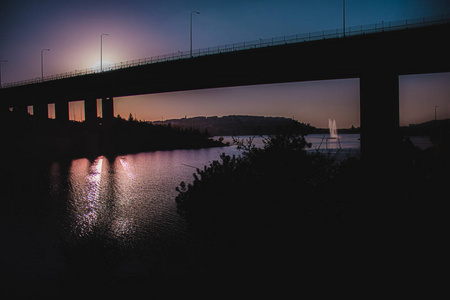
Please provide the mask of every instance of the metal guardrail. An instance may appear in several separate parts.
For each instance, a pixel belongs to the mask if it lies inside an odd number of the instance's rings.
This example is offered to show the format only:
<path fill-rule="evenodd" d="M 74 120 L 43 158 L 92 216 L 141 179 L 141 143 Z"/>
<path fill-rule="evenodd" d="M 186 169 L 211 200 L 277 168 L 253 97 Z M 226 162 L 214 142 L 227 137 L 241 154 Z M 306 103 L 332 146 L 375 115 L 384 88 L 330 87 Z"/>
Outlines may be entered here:
<path fill-rule="evenodd" d="M 42 79 L 38 78 L 9 83 L 2 84 L 1 88 L 7 88 L 68 78 L 111 71 L 157 63 L 203 56 L 244 50 L 261 48 L 281 45 L 307 42 L 321 40 L 346 37 L 390 31 L 416 28 L 429 26 L 450 23 L 450 15 L 443 15 L 438 16 L 426 17 L 415 19 L 409 19 L 398 21 L 384 22 L 366 25 L 346 27 L 344 32 L 343 28 L 332 30 L 326 30 L 315 32 L 285 36 L 274 38 L 256 40 L 193 50 L 192 55 L 190 51 L 179 51 L 175 53 L 161 55 L 140 59 L 117 63 L 103 68 L 103 70 L 91 68 L 89 69 L 79 70 L 47 76 Z"/>

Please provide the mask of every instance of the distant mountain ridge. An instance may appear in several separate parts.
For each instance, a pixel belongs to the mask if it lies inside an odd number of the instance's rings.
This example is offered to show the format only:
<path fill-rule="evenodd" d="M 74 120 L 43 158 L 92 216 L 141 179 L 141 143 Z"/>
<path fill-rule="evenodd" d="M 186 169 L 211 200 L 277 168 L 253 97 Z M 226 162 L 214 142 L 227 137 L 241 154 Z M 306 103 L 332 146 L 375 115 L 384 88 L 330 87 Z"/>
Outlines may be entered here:
<path fill-rule="evenodd" d="M 281 117 L 247 116 L 249 115 L 228 115 L 230 116 L 216 117 L 218 116 L 208 117 L 199 117 L 175 119 L 151 122 L 156 125 L 164 125 L 183 128 L 191 128 L 199 130 L 202 132 L 207 131 L 210 135 L 215 136 L 249 135 L 260 134 L 264 135 L 275 134 L 278 129 L 282 128 L 295 126 L 307 132 L 304 133 L 309 133 L 315 130 L 316 128 L 308 124 L 304 124 L 289 118 Z"/>

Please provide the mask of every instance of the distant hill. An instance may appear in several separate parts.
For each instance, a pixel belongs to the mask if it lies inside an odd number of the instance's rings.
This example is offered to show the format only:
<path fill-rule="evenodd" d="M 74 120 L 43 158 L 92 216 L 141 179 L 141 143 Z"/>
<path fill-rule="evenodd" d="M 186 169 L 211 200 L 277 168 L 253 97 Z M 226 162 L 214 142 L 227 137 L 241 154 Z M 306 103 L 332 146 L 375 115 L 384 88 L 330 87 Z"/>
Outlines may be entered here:
<path fill-rule="evenodd" d="M 279 117 L 247 116 L 248 115 L 229 115 L 231 116 L 216 117 L 198 117 L 178 119 L 174 119 L 163 121 L 151 122 L 156 125 L 168 125 L 181 128 L 191 128 L 199 130 L 203 132 L 207 131 L 212 136 L 252 135 L 257 134 L 265 135 L 274 134 L 281 128 L 293 127 L 305 133 L 312 133 L 316 128 L 307 124 L 301 123 L 289 118 Z"/>
<path fill-rule="evenodd" d="M 443 131 L 448 132 L 450 131 L 450 119 L 446 119 L 442 120 L 436 120 L 438 121 L 433 120 L 418 124 L 411 124 L 408 126 L 404 126 L 400 127 L 400 131 L 403 135 L 407 135 L 411 136 L 416 135 L 425 135 L 429 136 L 436 135 L 436 133 Z"/>

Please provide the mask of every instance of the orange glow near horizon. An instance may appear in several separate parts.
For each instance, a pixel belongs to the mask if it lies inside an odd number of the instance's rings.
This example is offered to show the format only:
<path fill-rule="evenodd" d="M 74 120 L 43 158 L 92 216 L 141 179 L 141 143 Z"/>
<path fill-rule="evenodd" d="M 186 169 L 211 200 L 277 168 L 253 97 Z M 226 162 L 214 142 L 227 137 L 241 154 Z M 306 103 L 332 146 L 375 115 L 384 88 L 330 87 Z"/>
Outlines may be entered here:
<path fill-rule="evenodd" d="M 69 102 L 69 120 L 81 122 L 85 120 L 84 103 L 84 101 L 72 101 L 74 102 Z"/>
<path fill-rule="evenodd" d="M 332 80 L 248 86 L 210 89 L 147 95 L 140 96 L 115 98 L 115 114 L 127 118 L 130 113 L 136 115 L 137 119 L 149 121 L 157 121 L 187 117 L 207 116 L 250 115 L 293 118 L 304 123 L 309 123 L 314 126 L 328 128 L 328 118 L 336 119 L 340 128 L 355 126 L 359 126 L 359 79 L 347 79 L 345 80 Z"/>
<path fill-rule="evenodd" d="M 55 105 L 54 103 L 50 103 L 49 105 L 48 103 L 48 118 L 50 119 L 54 119 L 56 118 L 55 111 Z"/>

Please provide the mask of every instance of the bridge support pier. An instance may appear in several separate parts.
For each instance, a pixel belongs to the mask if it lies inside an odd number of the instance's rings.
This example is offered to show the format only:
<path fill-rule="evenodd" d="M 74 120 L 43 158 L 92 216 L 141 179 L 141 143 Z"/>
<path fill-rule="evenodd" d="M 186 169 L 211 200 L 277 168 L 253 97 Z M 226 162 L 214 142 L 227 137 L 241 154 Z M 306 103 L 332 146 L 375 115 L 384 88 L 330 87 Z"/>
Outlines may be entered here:
<path fill-rule="evenodd" d="M 48 119 L 48 104 L 44 101 L 38 101 L 33 104 L 33 110 L 34 118 L 36 125 L 37 129 L 45 127 Z"/>
<path fill-rule="evenodd" d="M 33 141 L 34 152 L 39 153 L 39 155 L 44 155 L 51 150 L 54 139 L 50 134 L 48 118 L 48 105 L 45 99 L 36 99 L 33 103 L 33 133 L 34 143 Z"/>
<path fill-rule="evenodd" d="M 71 141 L 70 136 L 68 131 L 69 123 L 69 101 L 65 100 L 61 100 L 55 103 L 55 115 L 57 130 L 56 143 L 56 147 L 58 151 L 65 153 L 69 153 L 71 146 Z"/>
<path fill-rule="evenodd" d="M 69 102 L 65 100 L 62 101 L 56 102 L 55 103 L 55 118 L 58 125 L 58 127 L 66 127 L 69 121 Z"/>
<path fill-rule="evenodd" d="M 19 104 L 14 106 L 13 105 L 12 110 L 15 116 L 19 118 L 21 118 L 19 119 L 26 118 L 28 114 L 28 106 L 25 104 Z"/>
<path fill-rule="evenodd" d="M 98 132 L 97 111 L 97 98 L 87 98 L 84 102 L 85 114 L 86 130 L 87 134 L 86 139 L 86 150 L 89 155 L 97 155 L 99 152 L 99 136 Z"/>
<path fill-rule="evenodd" d="M 114 150 L 115 141 L 114 140 L 114 128 L 113 124 L 114 116 L 114 101 L 112 97 L 102 97 L 102 115 L 103 121 L 102 119 L 103 143 L 103 153 L 112 153 Z"/>
<path fill-rule="evenodd" d="M 364 160 L 373 161 L 385 161 L 394 158 L 397 150 L 399 129 L 399 80 L 397 74 L 385 72 L 364 73 L 360 78 L 360 107 L 361 129 L 361 154 Z"/>

